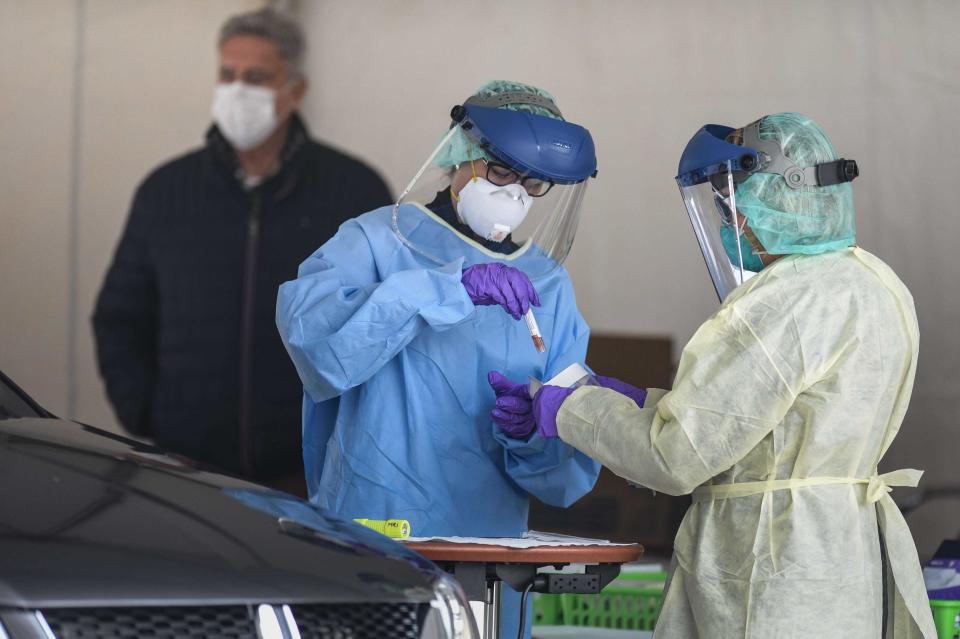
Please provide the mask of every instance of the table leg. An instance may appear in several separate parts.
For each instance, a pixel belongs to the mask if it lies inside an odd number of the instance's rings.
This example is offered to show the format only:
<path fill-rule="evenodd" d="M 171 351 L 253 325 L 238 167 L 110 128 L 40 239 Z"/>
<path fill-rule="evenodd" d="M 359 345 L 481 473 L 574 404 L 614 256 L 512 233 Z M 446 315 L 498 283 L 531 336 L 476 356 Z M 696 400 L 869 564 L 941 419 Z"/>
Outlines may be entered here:
<path fill-rule="evenodd" d="M 492 580 L 487 582 L 485 607 L 483 619 L 483 639 L 500 639 L 500 623 L 501 609 L 500 611 L 502 582 L 498 580 Z"/>

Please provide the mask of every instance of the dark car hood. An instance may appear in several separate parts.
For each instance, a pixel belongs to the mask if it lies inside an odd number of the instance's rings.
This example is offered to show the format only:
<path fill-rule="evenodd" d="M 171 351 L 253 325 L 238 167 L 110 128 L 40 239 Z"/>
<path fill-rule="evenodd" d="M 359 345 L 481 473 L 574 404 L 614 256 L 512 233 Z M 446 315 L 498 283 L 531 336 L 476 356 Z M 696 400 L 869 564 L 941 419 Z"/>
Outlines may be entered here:
<path fill-rule="evenodd" d="M 428 600 L 439 569 L 419 555 L 360 525 L 335 518 L 299 499 L 232 478 L 199 470 L 164 455 L 158 449 L 91 427 L 54 419 L 0 420 L 0 605 L 32 607 L 59 606 L 262 603 Z"/>

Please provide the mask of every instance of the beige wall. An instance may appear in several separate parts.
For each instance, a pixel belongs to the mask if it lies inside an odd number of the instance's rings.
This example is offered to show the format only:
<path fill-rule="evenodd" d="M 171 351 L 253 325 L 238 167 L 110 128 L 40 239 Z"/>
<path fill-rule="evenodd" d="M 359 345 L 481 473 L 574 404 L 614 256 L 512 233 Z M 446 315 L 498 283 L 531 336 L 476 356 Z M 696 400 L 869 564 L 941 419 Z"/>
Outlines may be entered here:
<path fill-rule="evenodd" d="M 855 185 L 860 244 L 885 259 L 915 294 L 922 334 L 921 364 L 908 419 L 884 466 L 927 468 L 926 483 L 960 482 L 956 461 L 960 404 L 960 263 L 954 258 L 960 230 L 951 176 L 960 138 L 956 122 L 960 107 L 960 3 L 950 1 L 809 0 L 805 2 L 754 0 L 721 3 L 711 0 L 539 0 L 483 2 L 366 0 L 362 2 L 301 2 L 300 13 L 312 40 L 309 68 L 314 85 L 306 112 L 315 129 L 326 138 L 377 162 L 395 191 L 404 186 L 444 129 L 449 108 L 487 79 L 510 78 L 537 84 L 552 90 L 566 116 L 591 128 L 597 142 L 600 174 L 585 198 L 585 215 L 569 264 L 581 308 L 595 330 L 670 335 L 681 346 L 717 305 L 673 179 L 682 146 L 704 122 L 744 124 L 765 113 L 793 109 L 816 117 L 842 154 L 858 159 L 863 173 Z M 911 519 L 923 549 L 929 552 L 939 539 L 960 529 L 960 508 L 955 501 L 940 503 L 946 518 L 928 508 Z"/>
<path fill-rule="evenodd" d="M 70 293 L 71 201 L 72 184 L 73 78 L 77 18 L 74 3 L 24 2 L 0 1 L 0 368 L 16 378 L 23 386 L 36 390 L 39 399 L 59 411 L 65 408 L 68 389 L 68 327 L 67 310 Z"/>

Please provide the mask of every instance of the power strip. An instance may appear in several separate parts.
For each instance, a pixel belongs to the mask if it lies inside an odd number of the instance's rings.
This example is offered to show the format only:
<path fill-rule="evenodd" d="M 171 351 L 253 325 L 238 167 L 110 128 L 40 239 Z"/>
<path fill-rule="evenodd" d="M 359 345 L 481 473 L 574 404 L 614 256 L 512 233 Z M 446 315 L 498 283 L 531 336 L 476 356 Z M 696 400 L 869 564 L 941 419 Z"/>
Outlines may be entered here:
<path fill-rule="evenodd" d="M 533 589 L 536 592 L 554 594 L 570 593 L 583 594 L 594 594 L 599 593 L 601 589 L 600 576 L 596 574 L 570 573 L 542 573 L 537 575 Z"/>

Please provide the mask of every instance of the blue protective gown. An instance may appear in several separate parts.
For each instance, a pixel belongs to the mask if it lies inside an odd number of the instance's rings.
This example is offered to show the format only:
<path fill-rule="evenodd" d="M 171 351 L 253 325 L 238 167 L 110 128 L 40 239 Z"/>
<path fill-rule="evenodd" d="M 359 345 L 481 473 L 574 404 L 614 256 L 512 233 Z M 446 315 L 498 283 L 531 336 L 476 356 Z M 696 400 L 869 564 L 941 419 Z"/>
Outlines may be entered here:
<path fill-rule="evenodd" d="M 297 279 L 280 286 L 276 324 L 304 385 L 303 446 L 310 501 L 346 517 L 409 519 L 413 535 L 518 536 L 527 530 L 528 492 L 549 505 L 567 507 L 593 488 L 600 465 L 567 444 L 533 435 L 528 441 L 509 439 L 489 418 L 496 397 L 486 380 L 487 372 L 496 369 L 512 379 L 548 379 L 572 363 L 585 361 L 589 330 L 576 307 L 571 281 L 563 268 L 534 282 L 543 305 L 534 311 L 549 351 L 537 354 L 524 321 L 515 321 L 499 306 L 475 307 L 460 281 L 464 267 L 497 260 L 521 269 L 531 260 L 543 259 L 531 250 L 509 259 L 463 237 L 430 211 L 413 204 L 404 204 L 405 236 L 444 263 L 440 265 L 408 247 L 391 227 L 392 205 L 373 211 L 345 223 L 336 235 L 301 265 Z M 504 631 L 516 633 L 518 599 L 503 597 Z"/>

